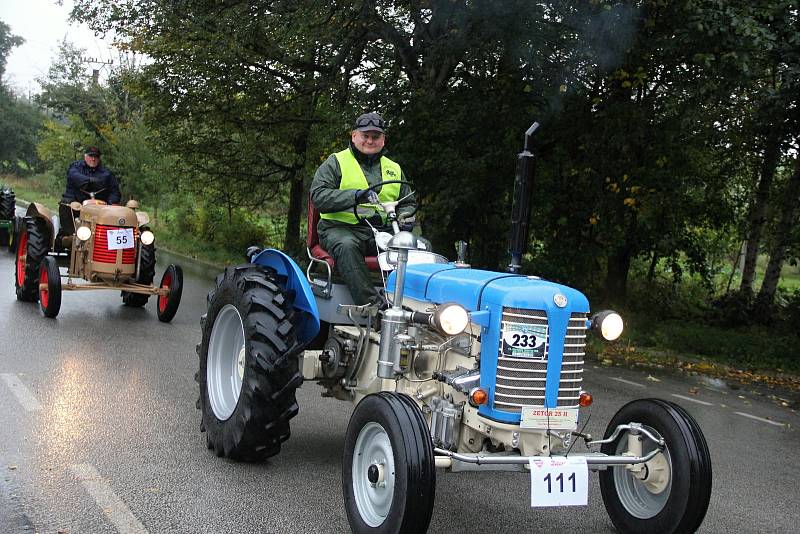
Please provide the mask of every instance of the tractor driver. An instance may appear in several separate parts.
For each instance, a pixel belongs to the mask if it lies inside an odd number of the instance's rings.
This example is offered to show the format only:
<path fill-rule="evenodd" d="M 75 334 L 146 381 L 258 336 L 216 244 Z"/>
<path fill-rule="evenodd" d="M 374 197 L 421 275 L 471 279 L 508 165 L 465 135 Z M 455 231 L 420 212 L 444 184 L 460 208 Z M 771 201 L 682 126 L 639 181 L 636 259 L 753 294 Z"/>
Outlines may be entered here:
<path fill-rule="evenodd" d="M 310 190 L 312 202 L 321 213 L 318 229 L 321 246 L 333 256 L 337 269 L 350 291 L 354 303 L 358 305 L 370 304 L 385 308 L 387 301 L 376 291 L 363 257 L 377 253 L 372 229 L 365 223 L 359 223 L 352 211 L 354 204 L 375 202 L 377 196 L 383 203 L 403 199 L 396 209 L 399 220 L 416 211 L 416 201 L 408 184 L 387 184 L 370 191 L 368 187 L 385 181 L 406 180 L 399 165 L 385 156 L 385 121 L 378 113 L 365 113 L 357 118 L 351 134 L 349 147 L 328 157 L 316 171 Z M 370 220 L 376 228 L 383 222 Z"/>
<path fill-rule="evenodd" d="M 74 201 L 81 202 L 91 198 L 90 192 L 96 193 L 95 198 L 103 200 L 109 204 L 119 204 L 121 197 L 118 182 L 113 173 L 101 164 L 101 152 L 96 146 L 86 148 L 83 159 L 73 162 L 67 170 L 67 186 L 59 207 L 60 220 L 62 227 L 62 234 L 69 235 L 75 232 L 73 217 L 69 204 Z"/>

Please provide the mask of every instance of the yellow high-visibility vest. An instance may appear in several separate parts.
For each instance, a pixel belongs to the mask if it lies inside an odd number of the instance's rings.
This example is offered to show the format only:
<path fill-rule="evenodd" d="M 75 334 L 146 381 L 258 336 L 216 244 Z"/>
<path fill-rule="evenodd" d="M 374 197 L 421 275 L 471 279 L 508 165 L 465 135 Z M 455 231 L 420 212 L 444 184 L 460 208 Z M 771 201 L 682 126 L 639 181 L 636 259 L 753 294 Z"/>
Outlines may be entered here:
<path fill-rule="evenodd" d="M 350 190 L 367 189 L 369 184 L 356 158 L 349 148 L 334 154 L 339 164 L 342 176 L 339 188 L 341 190 Z M 380 161 L 382 181 L 400 180 L 402 175 L 400 165 L 386 157 L 382 156 Z M 396 201 L 399 197 L 401 183 L 392 183 L 383 185 L 378 195 L 379 199 L 383 202 Z M 321 219 L 333 220 L 356 225 L 358 221 L 352 210 L 338 212 L 320 213 Z"/>

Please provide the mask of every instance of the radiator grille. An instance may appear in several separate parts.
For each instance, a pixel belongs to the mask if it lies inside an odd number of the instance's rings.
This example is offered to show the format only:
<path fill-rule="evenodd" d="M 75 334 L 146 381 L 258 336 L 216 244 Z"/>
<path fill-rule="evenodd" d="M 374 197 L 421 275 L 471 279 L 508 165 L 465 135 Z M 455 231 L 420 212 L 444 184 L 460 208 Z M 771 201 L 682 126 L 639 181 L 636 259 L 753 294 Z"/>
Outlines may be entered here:
<path fill-rule="evenodd" d="M 505 412 L 519 413 L 524 406 L 544 406 L 545 396 L 547 364 L 549 359 L 550 333 L 548 328 L 544 355 L 544 359 L 513 357 L 504 354 L 501 346 L 498 352 L 497 377 L 494 396 L 494 408 Z M 563 354 L 557 406 L 562 407 L 577 407 L 580 395 L 584 362 L 587 313 L 572 313 L 568 325 Z M 502 319 L 502 330 L 513 324 L 535 325 L 546 328 L 548 324 L 546 312 L 539 310 L 531 310 L 515 308 L 504 308 Z"/>
<path fill-rule="evenodd" d="M 97 225 L 95 229 L 94 242 L 92 254 L 92 261 L 102 263 L 116 263 L 117 254 L 118 250 L 108 250 L 108 236 L 107 231 L 112 230 L 121 229 L 122 227 L 109 226 L 105 225 Z M 122 249 L 122 264 L 131 265 L 135 263 L 135 257 L 136 247 L 126 249 Z M 139 233 L 137 228 L 133 228 L 134 238 L 134 243 L 138 242 Z"/>

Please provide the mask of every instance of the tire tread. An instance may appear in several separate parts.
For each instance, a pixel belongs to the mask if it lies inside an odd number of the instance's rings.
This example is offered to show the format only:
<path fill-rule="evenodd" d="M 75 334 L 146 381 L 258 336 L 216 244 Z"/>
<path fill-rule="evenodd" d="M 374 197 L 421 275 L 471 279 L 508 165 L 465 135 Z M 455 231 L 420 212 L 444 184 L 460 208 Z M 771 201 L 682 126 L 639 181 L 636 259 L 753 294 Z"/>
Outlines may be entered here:
<path fill-rule="evenodd" d="M 296 330 L 291 320 L 294 316 L 292 302 L 284 297 L 282 288 L 274 281 L 274 274 L 259 266 L 249 264 L 227 269 L 216 278 L 214 287 L 207 295 L 209 307 L 208 316 L 202 327 L 203 339 L 199 353 L 200 369 L 196 376 L 200 389 L 198 404 L 202 412 L 203 425 L 207 433 L 209 446 L 220 456 L 236 460 L 258 462 L 278 454 L 282 443 L 290 437 L 290 421 L 299 411 L 295 393 L 303 379 L 298 368 Z M 210 335 L 216 315 L 224 304 L 234 304 L 242 316 L 249 348 L 246 373 L 237 407 L 227 422 L 217 420 L 209 403 L 206 391 L 206 365 Z"/>

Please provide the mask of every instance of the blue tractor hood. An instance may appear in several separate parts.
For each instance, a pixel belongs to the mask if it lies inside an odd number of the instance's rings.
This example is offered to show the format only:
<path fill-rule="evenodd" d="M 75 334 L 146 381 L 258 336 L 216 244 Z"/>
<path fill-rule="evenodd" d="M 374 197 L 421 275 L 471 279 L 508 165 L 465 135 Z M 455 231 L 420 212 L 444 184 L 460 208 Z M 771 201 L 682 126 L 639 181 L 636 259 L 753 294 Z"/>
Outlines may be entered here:
<path fill-rule="evenodd" d="M 569 287 L 534 277 L 468 268 L 457 267 L 452 263 L 447 264 L 415 264 L 407 265 L 404 296 L 422 301 L 427 301 L 439 304 L 446 302 L 456 302 L 470 311 L 478 311 L 497 306 L 504 307 L 546 310 L 553 308 L 554 298 L 557 294 L 565 295 L 571 311 L 589 313 L 589 302 L 582 293 Z M 387 282 L 388 289 L 394 292 L 396 273 L 392 272 Z"/>

